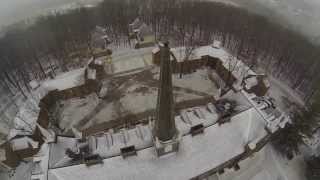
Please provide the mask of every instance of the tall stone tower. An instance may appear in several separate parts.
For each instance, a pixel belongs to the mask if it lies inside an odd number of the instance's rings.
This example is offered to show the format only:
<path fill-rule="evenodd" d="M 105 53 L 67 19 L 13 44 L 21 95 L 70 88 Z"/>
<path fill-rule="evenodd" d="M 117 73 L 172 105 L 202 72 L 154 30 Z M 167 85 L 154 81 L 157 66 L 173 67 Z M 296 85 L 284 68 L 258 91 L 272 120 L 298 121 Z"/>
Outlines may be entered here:
<path fill-rule="evenodd" d="M 160 83 L 158 93 L 157 108 L 155 125 L 154 130 L 154 135 L 155 145 L 158 156 L 178 151 L 179 143 L 178 132 L 175 125 L 174 114 L 174 103 L 172 89 L 172 68 L 170 58 L 170 49 L 168 43 L 160 44 Z"/>

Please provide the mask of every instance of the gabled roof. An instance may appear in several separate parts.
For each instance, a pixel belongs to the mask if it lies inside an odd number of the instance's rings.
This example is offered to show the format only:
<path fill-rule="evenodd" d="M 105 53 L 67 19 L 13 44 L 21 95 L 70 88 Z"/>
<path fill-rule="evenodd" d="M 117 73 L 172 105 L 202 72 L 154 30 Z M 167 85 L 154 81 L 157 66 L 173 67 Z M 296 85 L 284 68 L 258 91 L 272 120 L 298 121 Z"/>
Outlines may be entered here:
<path fill-rule="evenodd" d="M 39 143 L 35 141 L 28 137 L 23 137 L 19 138 L 16 138 L 10 141 L 12 149 L 14 150 L 12 151 L 16 151 L 28 149 L 34 149 L 38 148 L 39 144 Z"/>

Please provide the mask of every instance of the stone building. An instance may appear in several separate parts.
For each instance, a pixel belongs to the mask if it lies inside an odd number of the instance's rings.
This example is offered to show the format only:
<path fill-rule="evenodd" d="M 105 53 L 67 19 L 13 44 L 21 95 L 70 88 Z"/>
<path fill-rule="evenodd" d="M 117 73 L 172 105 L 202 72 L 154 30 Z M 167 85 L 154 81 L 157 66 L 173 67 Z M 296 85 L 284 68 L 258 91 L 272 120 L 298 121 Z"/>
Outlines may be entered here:
<path fill-rule="evenodd" d="M 18 166 L 20 160 L 21 160 L 18 155 L 18 154 L 15 153 L 10 145 L 10 143 L 9 142 L 5 142 L 5 143 L 0 145 L 0 171 L 2 170 L 7 171 L 13 169 Z"/>

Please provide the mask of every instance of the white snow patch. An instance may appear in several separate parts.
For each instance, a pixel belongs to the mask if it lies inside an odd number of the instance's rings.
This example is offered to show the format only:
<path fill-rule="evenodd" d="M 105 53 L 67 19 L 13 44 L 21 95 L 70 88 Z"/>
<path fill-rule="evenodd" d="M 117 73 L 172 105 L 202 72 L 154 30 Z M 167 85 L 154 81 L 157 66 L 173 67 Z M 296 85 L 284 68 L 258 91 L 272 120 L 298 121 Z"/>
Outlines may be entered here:
<path fill-rule="evenodd" d="M 44 81 L 42 84 L 43 88 L 44 88 L 49 91 L 52 90 L 63 90 L 77 86 L 84 84 L 84 74 L 85 68 L 81 68 L 79 69 L 73 70 L 59 75 L 54 78 L 56 79 Z"/>
<path fill-rule="evenodd" d="M 22 138 L 17 138 L 10 141 L 11 145 L 11 146 L 14 152 L 15 151 L 22 150 L 30 148 L 29 146 L 31 146 L 33 149 L 38 148 L 39 144 L 39 143 L 35 141 L 28 137 L 20 137 Z"/>
<path fill-rule="evenodd" d="M 118 73 L 127 71 L 135 69 L 137 69 L 145 67 L 145 65 L 143 59 L 140 57 L 133 57 L 131 58 L 126 60 L 116 61 L 113 63 L 114 69 L 114 73 Z"/>
<path fill-rule="evenodd" d="M 183 75 L 181 79 L 179 74 L 174 75 L 172 79 L 173 81 L 173 85 L 179 87 L 187 88 L 196 91 L 206 93 L 212 95 L 213 95 L 217 94 L 218 90 L 215 86 L 210 80 L 206 69 L 200 69 L 195 72 L 190 74 L 184 75 Z"/>

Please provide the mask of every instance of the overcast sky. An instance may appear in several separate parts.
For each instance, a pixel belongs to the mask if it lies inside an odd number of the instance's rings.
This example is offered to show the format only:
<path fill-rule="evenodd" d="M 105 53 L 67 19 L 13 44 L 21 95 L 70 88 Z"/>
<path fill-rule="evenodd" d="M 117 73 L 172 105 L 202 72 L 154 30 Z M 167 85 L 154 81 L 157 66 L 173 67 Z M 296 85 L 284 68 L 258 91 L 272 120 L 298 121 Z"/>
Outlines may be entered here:
<path fill-rule="evenodd" d="M 11 24 L 18 21 L 23 20 L 27 18 L 36 16 L 42 14 L 51 10 L 57 9 L 69 6 L 76 3 L 88 4 L 93 2 L 97 2 L 99 0 L 0 0 L 0 26 Z"/>
<path fill-rule="evenodd" d="M 317 38 L 320 42 L 320 0 L 217 0 L 220 1 L 231 1 L 247 8 L 248 9 L 272 18 L 274 21 L 278 21 L 285 25 L 290 25 L 296 29 L 303 32 L 307 35 L 312 38 Z M 19 20 L 22 20 L 26 18 L 35 16 L 54 9 L 59 8 L 65 7 L 73 3 L 79 2 L 82 3 L 89 3 L 99 1 L 97 0 L 0 0 L 0 26 L 10 24 Z"/>
<path fill-rule="evenodd" d="M 269 17 L 273 20 L 279 22 L 284 25 L 290 25 L 290 27 L 295 29 L 303 33 L 309 37 L 317 40 L 315 41 L 320 42 L 320 0 L 230 0 L 237 3 L 251 10 Z"/>

